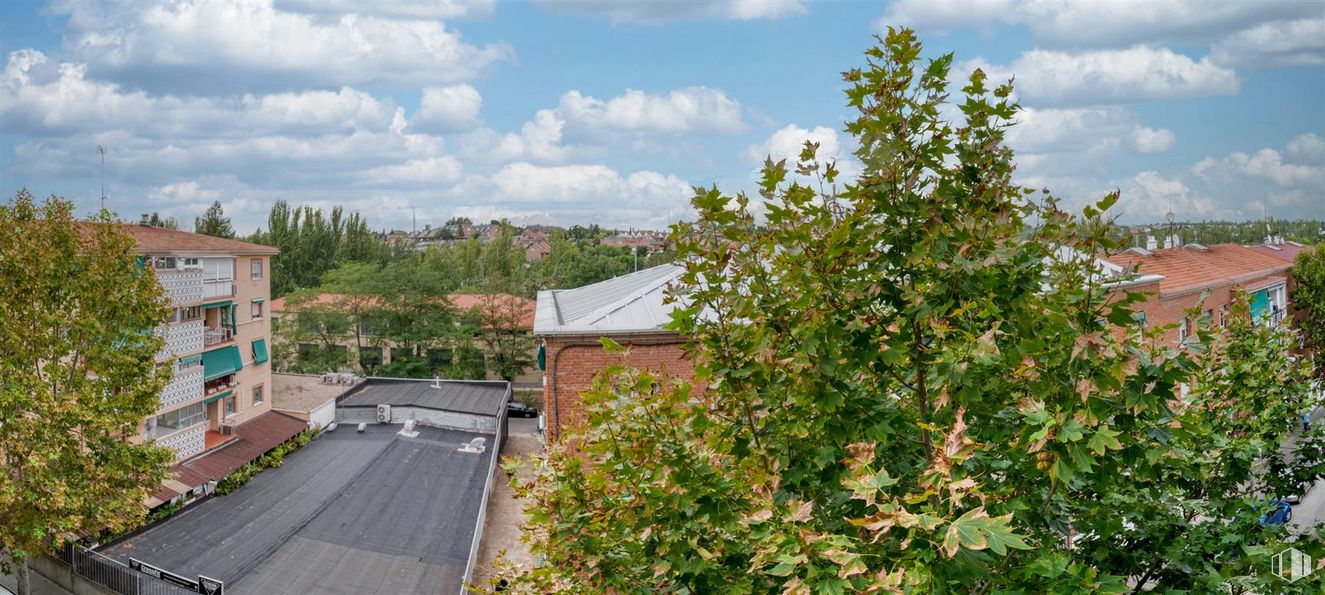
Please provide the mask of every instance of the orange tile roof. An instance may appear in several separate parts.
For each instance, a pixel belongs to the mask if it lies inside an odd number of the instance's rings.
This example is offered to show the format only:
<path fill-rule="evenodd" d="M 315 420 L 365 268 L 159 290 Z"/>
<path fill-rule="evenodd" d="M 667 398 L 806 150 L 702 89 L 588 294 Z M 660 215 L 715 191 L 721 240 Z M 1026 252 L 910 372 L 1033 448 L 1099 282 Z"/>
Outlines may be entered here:
<path fill-rule="evenodd" d="M 1312 249 L 1311 246 L 1289 241 L 1279 245 L 1270 246 L 1264 245 L 1249 246 L 1248 248 L 1262 254 L 1268 255 L 1290 263 L 1294 262 L 1297 254 L 1303 251 Z"/>
<path fill-rule="evenodd" d="M 1188 247 L 1156 250 L 1149 256 L 1128 252 L 1102 257 L 1107 261 L 1126 267 L 1136 265 L 1138 273 L 1163 275 L 1164 279 L 1160 281 L 1160 297 L 1169 297 L 1227 285 L 1245 283 L 1283 272 L 1291 268 L 1291 264 L 1279 259 L 1236 244 L 1219 244 L 1203 249 Z"/>
<path fill-rule="evenodd" d="M 116 224 L 125 232 L 134 237 L 137 244 L 136 251 L 142 253 L 166 253 L 170 252 L 216 254 L 265 254 L 274 255 L 280 253 L 278 248 L 236 240 L 216 237 L 190 232 L 138 224 Z"/>

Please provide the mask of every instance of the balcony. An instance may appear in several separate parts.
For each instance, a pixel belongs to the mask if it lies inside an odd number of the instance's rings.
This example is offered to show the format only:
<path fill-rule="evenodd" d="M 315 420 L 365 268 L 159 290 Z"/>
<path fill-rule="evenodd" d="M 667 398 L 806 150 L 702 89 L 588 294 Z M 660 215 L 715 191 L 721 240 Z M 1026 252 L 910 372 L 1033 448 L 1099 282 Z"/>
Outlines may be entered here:
<path fill-rule="evenodd" d="M 159 409 L 165 409 L 170 408 L 201 399 L 204 393 L 203 376 L 204 372 L 203 367 L 200 363 L 192 363 L 175 369 L 174 378 L 163 390 L 160 398 Z"/>
<path fill-rule="evenodd" d="M 206 382 L 202 392 L 205 396 L 210 397 L 227 391 L 231 391 L 238 387 L 239 383 L 234 373 L 212 380 Z"/>
<path fill-rule="evenodd" d="M 213 346 L 230 342 L 234 340 L 234 334 L 233 330 L 227 327 L 216 327 L 214 328 L 206 328 L 203 332 L 203 348 L 209 348 Z"/>
<path fill-rule="evenodd" d="M 236 286 L 232 279 L 225 279 L 221 280 L 208 280 L 202 282 L 203 299 L 233 297 L 236 292 Z"/>
<path fill-rule="evenodd" d="M 189 270 L 161 269 L 155 271 L 157 279 L 171 300 L 173 306 L 178 307 L 194 304 L 204 299 L 204 290 L 201 270 Z"/>
<path fill-rule="evenodd" d="M 206 446 L 207 421 L 204 417 L 201 421 L 180 429 L 175 429 L 162 426 L 145 433 L 147 438 L 155 441 L 156 445 L 169 448 L 175 452 L 177 461 L 186 459 L 204 451 Z"/>
<path fill-rule="evenodd" d="M 163 326 L 156 329 L 157 333 L 165 337 L 165 345 L 162 351 L 157 354 L 157 359 L 165 359 L 173 356 L 175 357 L 200 351 L 204 348 L 204 325 L 202 320 L 195 320 L 187 322 Z"/>

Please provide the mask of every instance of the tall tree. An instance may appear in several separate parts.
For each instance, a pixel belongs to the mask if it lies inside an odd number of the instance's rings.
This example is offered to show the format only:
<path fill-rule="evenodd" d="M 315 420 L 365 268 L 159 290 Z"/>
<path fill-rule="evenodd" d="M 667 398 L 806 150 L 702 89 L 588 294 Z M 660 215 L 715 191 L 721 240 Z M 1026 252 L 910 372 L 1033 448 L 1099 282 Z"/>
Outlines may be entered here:
<path fill-rule="evenodd" d="M 1325 378 L 1325 351 L 1325 241 L 1311 249 L 1300 252 L 1296 258 L 1292 272 L 1294 283 L 1292 299 L 1296 308 L 1304 311 L 1305 317 L 1299 327 L 1305 347 L 1313 354 L 1316 362 L 1316 377 Z"/>
<path fill-rule="evenodd" d="M 937 593 L 1122 592 L 1154 588 L 1176 592 L 1319 592 L 1324 575 L 1289 584 L 1270 574 L 1270 555 L 1287 546 L 1287 530 L 1259 522 L 1270 495 L 1287 493 L 1293 480 L 1320 477 L 1319 465 L 1295 454 L 1287 421 L 1310 407 L 1302 372 L 1268 330 L 1233 324 L 1225 348 L 1206 327 L 1180 348 L 1167 347 L 1130 310 L 1144 298 L 1112 284 L 1090 255 L 1116 249 L 1104 212 L 1118 199 L 1114 193 L 1075 216 L 1012 182 L 1013 155 L 1002 142 L 1018 111 L 1010 83 L 990 87 L 982 70 L 973 71 L 954 104 L 948 104 L 951 54 L 920 63 L 921 47 L 911 30 L 892 31 L 866 53 L 866 67 L 845 72 L 848 103 L 860 112 L 845 128 L 857 139 L 861 176 L 840 186 L 836 164 L 817 161 L 817 146 L 808 142 L 792 172 L 783 162 L 767 162 L 759 185 L 761 221 L 746 196 L 701 190 L 693 200 L 699 220 L 675 228 L 685 272 L 675 328 L 690 340 L 697 377 L 693 385 L 617 367 L 586 392 L 587 424 L 531 466 L 532 482 L 515 482 L 533 504 L 527 534 L 545 563 L 516 579 L 515 589 L 531 592 Z M 1294 478 L 1273 471 L 1288 460 L 1309 468 Z M 1310 536 L 1293 543 L 1316 557 L 1325 550 Z"/>
<path fill-rule="evenodd" d="M 127 442 L 124 437 L 140 434 L 140 421 L 157 409 L 159 394 L 170 376 L 169 366 L 158 368 L 154 360 L 164 341 L 150 330 L 165 322 L 168 311 L 162 289 L 134 258 L 134 240 L 117 227 L 105 210 L 86 223 L 75 222 L 71 203 L 54 197 L 39 205 L 22 189 L 7 205 L 0 205 L 0 312 L 0 409 L 0 545 L 18 567 L 19 592 L 28 594 L 27 558 L 62 544 L 70 535 L 128 528 L 142 519 L 144 497 L 164 478 L 173 457 L 168 449 Z"/>
<path fill-rule="evenodd" d="M 150 226 L 159 227 L 170 229 L 178 229 L 179 227 L 177 220 L 173 217 L 168 217 L 162 218 L 155 210 L 151 215 L 148 223 Z"/>
<path fill-rule="evenodd" d="M 477 318 L 476 342 L 487 355 L 486 360 L 487 367 L 495 376 L 510 381 L 528 369 L 533 364 L 535 342 L 532 331 L 533 305 L 528 299 L 508 294 L 490 292 L 480 295 L 480 300 L 473 313 Z"/>
<path fill-rule="evenodd" d="M 216 237 L 227 238 L 235 238 L 235 233 L 229 218 L 225 216 L 223 209 L 219 201 L 214 201 L 201 218 L 195 218 L 195 232 Z"/>

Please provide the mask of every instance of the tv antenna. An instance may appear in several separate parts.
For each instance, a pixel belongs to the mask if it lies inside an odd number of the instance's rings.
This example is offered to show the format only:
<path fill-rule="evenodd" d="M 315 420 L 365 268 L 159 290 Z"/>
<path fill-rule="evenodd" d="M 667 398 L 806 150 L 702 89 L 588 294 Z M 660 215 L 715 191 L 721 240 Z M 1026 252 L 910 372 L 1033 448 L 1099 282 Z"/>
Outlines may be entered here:
<path fill-rule="evenodd" d="M 105 164 L 106 146 L 99 144 L 97 146 L 97 150 L 100 156 L 100 168 L 101 166 L 100 176 L 101 180 L 100 185 L 100 206 L 103 211 L 105 208 L 105 201 L 106 197 L 105 193 L 104 176 L 105 172 L 104 168 Z"/>

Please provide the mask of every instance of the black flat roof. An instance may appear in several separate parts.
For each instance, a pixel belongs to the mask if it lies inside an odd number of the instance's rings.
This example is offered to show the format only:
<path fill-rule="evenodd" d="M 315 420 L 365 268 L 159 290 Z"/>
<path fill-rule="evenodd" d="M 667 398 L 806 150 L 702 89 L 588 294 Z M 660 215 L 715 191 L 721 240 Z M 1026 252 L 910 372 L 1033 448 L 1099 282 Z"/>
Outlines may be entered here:
<path fill-rule="evenodd" d="M 497 416 L 501 411 L 505 397 L 510 391 L 510 383 L 503 381 L 443 381 L 368 378 L 338 402 L 337 407 L 375 407 L 381 403 L 396 406 L 409 406 L 464 413 Z"/>
<path fill-rule="evenodd" d="M 399 437 L 400 424 L 370 424 L 362 435 L 349 426 L 319 436 L 305 447 L 288 455 L 283 466 L 261 472 L 250 483 L 228 495 L 209 499 L 140 534 L 102 550 L 103 554 L 127 562 L 130 557 L 188 577 L 203 575 L 225 581 L 227 594 L 264 594 L 459 593 L 495 449 L 492 443 L 482 455 L 457 452 L 458 446 L 484 435 L 419 426 L 417 438 Z"/>

